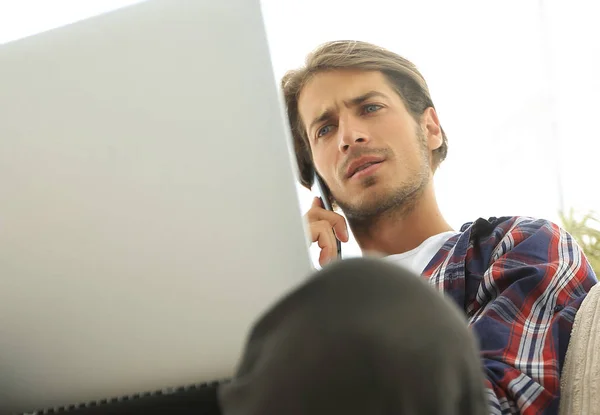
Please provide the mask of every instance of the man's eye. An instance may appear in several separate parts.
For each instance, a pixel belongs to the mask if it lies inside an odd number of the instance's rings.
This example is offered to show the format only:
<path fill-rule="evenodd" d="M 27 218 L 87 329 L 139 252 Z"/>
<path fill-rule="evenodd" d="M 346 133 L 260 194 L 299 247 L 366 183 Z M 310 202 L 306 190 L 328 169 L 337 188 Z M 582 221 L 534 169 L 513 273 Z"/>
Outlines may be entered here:
<path fill-rule="evenodd" d="M 317 133 L 317 138 L 327 134 L 331 131 L 331 125 L 327 125 L 319 129 Z"/>
<path fill-rule="evenodd" d="M 377 111 L 382 108 L 380 105 L 374 104 L 368 104 L 363 107 L 363 111 L 366 113 L 372 113 Z"/>

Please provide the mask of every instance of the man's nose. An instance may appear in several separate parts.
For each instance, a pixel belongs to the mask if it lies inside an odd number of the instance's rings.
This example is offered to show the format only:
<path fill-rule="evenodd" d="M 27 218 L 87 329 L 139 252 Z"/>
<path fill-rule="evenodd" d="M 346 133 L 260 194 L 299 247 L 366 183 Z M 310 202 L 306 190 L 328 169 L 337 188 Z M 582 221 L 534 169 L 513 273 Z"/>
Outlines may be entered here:
<path fill-rule="evenodd" d="M 339 118 L 338 133 L 339 151 L 346 152 L 352 145 L 363 144 L 368 142 L 367 134 L 362 127 L 360 121 L 350 116 L 345 116 Z"/>

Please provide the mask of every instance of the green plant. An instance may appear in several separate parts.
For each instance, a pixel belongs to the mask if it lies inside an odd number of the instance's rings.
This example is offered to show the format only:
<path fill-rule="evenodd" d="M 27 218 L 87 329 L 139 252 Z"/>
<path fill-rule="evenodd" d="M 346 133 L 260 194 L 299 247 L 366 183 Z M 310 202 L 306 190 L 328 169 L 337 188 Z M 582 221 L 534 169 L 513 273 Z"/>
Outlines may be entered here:
<path fill-rule="evenodd" d="M 590 212 L 584 215 L 579 215 L 575 213 L 574 209 L 571 209 L 567 215 L 563 211 L 559 212 L 563 227 L 566 231 L 570 233 L 582 248 L 592 267 L 597 276 L 600 276 L 600 219 L 596 213 Z"/>

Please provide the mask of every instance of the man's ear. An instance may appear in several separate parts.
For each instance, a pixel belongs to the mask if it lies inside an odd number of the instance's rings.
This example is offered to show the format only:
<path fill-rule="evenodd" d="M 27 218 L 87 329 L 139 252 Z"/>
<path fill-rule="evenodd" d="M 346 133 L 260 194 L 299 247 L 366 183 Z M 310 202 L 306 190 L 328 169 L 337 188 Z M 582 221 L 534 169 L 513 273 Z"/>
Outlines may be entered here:
<path fill-rule="evenodd" d="M 428 107 L 424 112 L 422 118 L 422 124 L 427 140 L 428 150 L 433 151 L 441 147 L 443 143 L 442 131 L 438 117 L 436 112 L 433 107 Z"/>

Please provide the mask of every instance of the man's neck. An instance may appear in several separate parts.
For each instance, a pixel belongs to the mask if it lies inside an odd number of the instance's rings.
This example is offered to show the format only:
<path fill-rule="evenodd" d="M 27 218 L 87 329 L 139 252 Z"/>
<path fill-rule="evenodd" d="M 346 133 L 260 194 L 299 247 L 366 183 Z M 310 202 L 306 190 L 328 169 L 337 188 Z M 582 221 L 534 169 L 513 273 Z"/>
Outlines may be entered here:
<path fill-rule="evenodd" d="M 423 242 L 430 237 L 444 232 L 453 230 L 443 217 L 437 204 L 432 186 L 428 186 L 413 207 L 407 212 L 392 212 L 385 214 L 369 225 L 368 229 L 351 227 L 358 244 L 363 252 L 374 252 L 384 255 L 392 255 L 407 252 L 417 247 Z"/>

